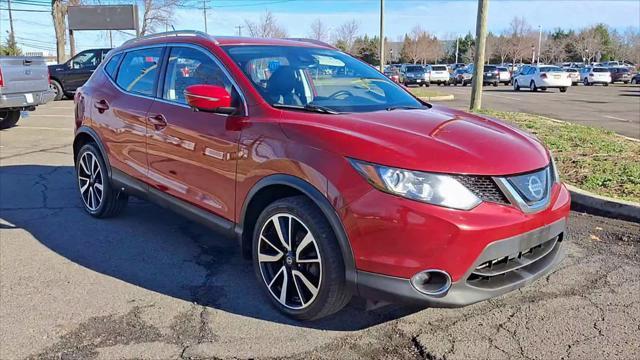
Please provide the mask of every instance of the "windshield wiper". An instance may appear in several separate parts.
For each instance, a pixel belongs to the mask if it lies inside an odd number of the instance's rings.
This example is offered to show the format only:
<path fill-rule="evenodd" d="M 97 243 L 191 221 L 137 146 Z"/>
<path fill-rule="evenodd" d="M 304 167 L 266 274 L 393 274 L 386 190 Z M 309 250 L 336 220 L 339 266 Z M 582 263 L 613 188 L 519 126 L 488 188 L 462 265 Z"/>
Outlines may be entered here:
<path fill-rule="evenodd" d="M 277 108 L 292 109 L 305 111 L 322 113 L 329 114 L 338 114 L 340 113 L 327 107 L 312 104 L 308 104 L 303 106 L 283 104 L 276 103 L 271 105 Z"/>
<path fill-rule="evenodd" d="M 385 108 L 387 111 L 400 110 L 413 110 L 424 109 L 428 107 L 425 107 L 407 106 L 393 106 Z"/>

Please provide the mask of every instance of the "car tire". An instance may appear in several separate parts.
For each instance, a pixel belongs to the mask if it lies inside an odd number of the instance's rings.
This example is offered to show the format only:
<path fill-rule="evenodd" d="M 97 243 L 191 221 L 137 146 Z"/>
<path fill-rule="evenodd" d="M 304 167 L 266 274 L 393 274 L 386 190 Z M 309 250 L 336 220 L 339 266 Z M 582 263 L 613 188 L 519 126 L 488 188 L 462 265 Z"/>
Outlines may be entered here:
<path fill-rule="evenodd" d="M 604 85 L 605 87 L 609 86 L 609 83 L 603 83 L 603 87 Z"/>
<path fill-rule="evenodd" d="M 537 85 L 536 87 L 535 81 L 532 80 L 529 85 L 530 90 L 533 92 L 537 92 L 538 90 Z"/>
<path fill-rule="evenodd" d="M 637 81 L 634 79 L 633 79 L 629 82 L 632 84 L 637 84 Z"/>
<path fill-rule="evenodd" d="M 20 111 L 18 110 L 0 110 L 0 129 L 7 129 L 12 127 L 16 125 L 20 118 Z"/>
<path fill-rule="evenodd" d="M 567 91 L 567 87 L 560 87 L 559 89 L 561 93 L 565 93 Z"/>
<path fill-rule="evenodd" d="M 629 83 L 629 81 L 625 81 L 622 83 L 627 84 Z"/>
<path fill-rule="evenodd" d="M 342 309 L 349 301 L 352 295 L 346 286 L 345 267 L 336 237 L 329 223 L 322 212 L 311 200 L 304 196 L 294 196 L 277 200 L 266 207 L 258 218 L 253 236 L 253 261 L 255 274 L 261 287 L 274 306 L 281 312 L 297 320 L 313 320 L 328 316 Z"/>
<path fill-rule="evenodd" d="M 424 85 L 426 87 L 430 87 L 430 82 L 425 82 Z"/>
<path fill-rule="evenodd" d="M 520 87 L 517 80 L 516 79 L 513 83 L 513 87 L 514 91 L 520 91 Z"/>
<path fill-rule="evenodd" d="M 54 101 L 57 101 L 62 100 L 65 94 L 61 84 L 58 81 L 54 80 L 50 80 L 50 85 L 49 83 L 50 88 L 55 94 Z"/>
<path fill-rule="evenodd" d="M 466 87 L 468 83 L 464 81 L 462 83 L 463 88 L 464 87 Z"/>
<path fill-rule="evenodd" d="M 494 82 L 493 85 L 494 87 L 498 87 L 498 82 Z"/>
<path fill-rule="evenodd" d="M 75 166 L 78 185 L 84 209 L 92 216 L 98 218 L 103 218 L 114 217 L 120 214 L 124 209 L 128 201 L 128 195 L 114 188 L 110 182 L 106 164 L 100 152 L 92 142 L 83 146 L 78 153 Z"/>
<path fill-rule="evenodd" d="M 584 78 L 583 81 L 584 86 L 589 86 L 589 83 L 587 78 Z"/>

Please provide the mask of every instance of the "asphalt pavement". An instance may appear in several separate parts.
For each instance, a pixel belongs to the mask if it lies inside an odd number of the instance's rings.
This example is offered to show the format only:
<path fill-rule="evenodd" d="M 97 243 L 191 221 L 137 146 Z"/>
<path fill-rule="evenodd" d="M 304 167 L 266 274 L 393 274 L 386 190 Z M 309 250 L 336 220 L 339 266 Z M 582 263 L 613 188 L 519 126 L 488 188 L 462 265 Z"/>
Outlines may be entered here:
<path fill-rule="evenodd" d="M 501 111 L 513 111 L 537 114 L 589 126 L 604 128 L 629 137 L 640 139 L 640 85 L 626 85 L 617 83 L 606 87 L 600 85 L 592 86 L 579 85 L 570 87 L 566 93 L 560 93 L 558 89 L 550 89 L 546 91 L 532 92 L 525 88 L 516 93 L 511 86 L 499 85 L 498 87 L 484 86 L 482 103 L 483 107 Z M 471 86 L 463 87 L 459 85 L 446 87 L 436 87 L 443 92 L 452 94 L 456 97 L 453 101 L 441 102 L 447 106 L 468 110 L 470 101 Z"/>
<path fill-rule="evenodd" d="M 640 359 L 640 224 L 572 213 L 567 239 L 567 256 L 557 271 L 525 288 L 502 297 L 460 309 L 419 309 L 403 306 L 392 306 L 366 312 L 358 298 L 337 315 L 318 322 L 304 323 L 292 321 L 276 312 L 259 290 L 249 262 L 241 258 L 235 243 L 170 211 L 142 201 L 134 200 L 121 217 L 97 221 L 83 212 L 77 192 L 72 161 L 72 102 L 66 101 L 45 105 L 10 129 L 0 132 L 0 359 L 158 359 L 267 358 L 314 359 Z"/>

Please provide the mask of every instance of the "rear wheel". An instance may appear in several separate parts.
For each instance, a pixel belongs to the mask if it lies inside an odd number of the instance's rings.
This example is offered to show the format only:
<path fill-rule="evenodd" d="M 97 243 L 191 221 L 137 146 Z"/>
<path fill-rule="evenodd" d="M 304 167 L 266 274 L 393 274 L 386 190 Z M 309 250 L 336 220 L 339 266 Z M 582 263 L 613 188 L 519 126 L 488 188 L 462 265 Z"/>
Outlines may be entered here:
<path fill-rule="evenodd" d="M 62 100 L 63 96 L 64 98 L 64 93 L 63 89 L 61 85 L 58 81 L 54 80 L 51 80 L 49 85 L 51 90 L 55 93 L 54 101 L 57 101 Z"/>
<path fill-rule="evenodd" d="M 20 117 L 20 111 L 16 110 L 2 110 L 4 111 L 0 111 L 0 129 L 7 129 L 13 127 L 18 121 Z"/>
<path fill-rule="evenodd" d="M 498 82 L 494 82 L 493 85 L 494 87 L 498 87 Z"/>
<path fill-rule="evenodd" d="M 538 91 L 538 89 L 536 85 L 535 81 L 532 80 L 530 83 L 529 87 L 531 91 L 536 92 Z"/>
<path fill-rule="evenodd" d="M 603 87 L 604 85 L 605 87 L 609 86 L 609 83 L 603 83 Z"/>
<path fill-rule="evenodd" d="M 629 81 L 625 81 L 622 83 L 627 84 L 629 83 Z"/>
<path fill-rule="evenodd" d="M 584 78 L 583 81 L 584 86 L 589 86 L 589 83 L 587 78 Z"/>
<path fill-rule="evenodd" d="M 517 80 L 515 80 L 513 84 L 514 91 L 520 91 L 520 87 Z"/>
<path fill-rule="evenodd" d="M 255 274 L 261 286 L 275 307 L 280 311 L 298 320 L 311 320 L 321 318 L 336 312 L 345 306 L 352 296 L 346 288 L 345 268 L 335 235 L 323 214 L 313 202 L 304 196 L 293 196 L 276 201 L 265 208 L 258 219 L 253 237 L 253 258 Z"/>
<path fill-rule="evenodd" d="M 567 87 L 563 87 L 559 88 L 559 89 L 561 93 L 565 93 L 567 91 Z"/>
<path fill-rule="evenodd" d="M 81 197 L 85 210 L 91 215 L 98 218 L 112 217 L 117 215 L 122 212 L 128 201 L 128 195 L 113 188 L 109 180 L 107 172 L 107 168 L 101 154 L 94 144 L 90 143 L 85 145 L 80 150 L 76 162 L 76 173 Z"/>

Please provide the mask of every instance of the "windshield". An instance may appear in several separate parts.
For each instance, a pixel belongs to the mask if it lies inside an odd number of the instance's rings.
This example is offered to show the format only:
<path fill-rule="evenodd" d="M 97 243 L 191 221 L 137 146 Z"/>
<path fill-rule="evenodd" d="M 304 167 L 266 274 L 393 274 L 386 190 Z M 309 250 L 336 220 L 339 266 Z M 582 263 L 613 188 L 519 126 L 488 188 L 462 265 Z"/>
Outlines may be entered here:
<path fill-rule="evenodd" d="M 566 71 L 564 72 L 574 73 L 578 72 L 577 69 L 573 68 L 566 68 L 562 70 Z"/>
<path fill-rule="evenodd" d="M 425 69 L 421 66 L 407 66 L 406 68 L 406 72 L 423 72 L 424 70 Z"/>
<path fill-rule="evenodd" d="M 263 98 L 274 107 L 291 107 L 312 109 L 320 107 L 337 112 L 364 112 L 398 108 L 423 108 L 422 104 L 400 87 L 372 67 L 336 50 L 305 47 L 275 46 L 225 46 L 223 48 L 251 81 Z"/>
<path fill-rule="evenodd" d="M 436 65 L 432 66 L 432 70 L 437 71 L 446 71 L 447 69 L 447 67 L 445 66 L 434 66 Z"/>
<path fill-rule="evenodd" d="M 559 67 L 552 66 L 549 66 L 545 67 L 540 67 L 539 71 L 541 72 L 539 73 L 556 72 L 562 72 L 563 70 Z"/>
<path fill-rule="evenodd" d="M 605 68 L 600 68 L 596 67 L 591 70 L 593 72 L 609 72 L 609 70 Z"/>
<path fill-rule="evenodd" d="M 490 65 L 485 65 L 484 67 L 484 71 L 488 72 L 491 71 L 496 71 L 496 66 Z"/>

